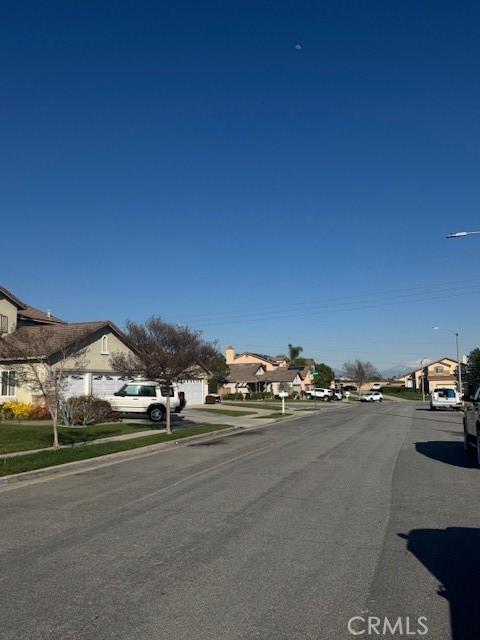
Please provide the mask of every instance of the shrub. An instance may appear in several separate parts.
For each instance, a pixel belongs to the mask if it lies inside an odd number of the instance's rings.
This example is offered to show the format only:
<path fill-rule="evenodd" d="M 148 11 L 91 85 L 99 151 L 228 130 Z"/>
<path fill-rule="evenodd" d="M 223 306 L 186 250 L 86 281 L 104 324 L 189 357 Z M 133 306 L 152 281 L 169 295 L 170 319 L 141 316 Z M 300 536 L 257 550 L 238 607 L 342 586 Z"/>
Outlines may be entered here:
<path fill-rule="evenodd" d="M 45 407 L 34 405 L 30 403 L 22 403 L 15 401 L 10 401 L 3 404 L 0 409 L 0 415 L 3 420 L 19 420 L 47 419 L 51 417 Z"/>
<path fill-rule="evenodd" d="M 92 396 L 75 396 L 66 400 L 61 407 L 61 420 L 63 424 L 68 426 L 81 425 L 85 426 L 101 422 L 112 421 L 120 419 L 113 411 L 109 402 Z"/>

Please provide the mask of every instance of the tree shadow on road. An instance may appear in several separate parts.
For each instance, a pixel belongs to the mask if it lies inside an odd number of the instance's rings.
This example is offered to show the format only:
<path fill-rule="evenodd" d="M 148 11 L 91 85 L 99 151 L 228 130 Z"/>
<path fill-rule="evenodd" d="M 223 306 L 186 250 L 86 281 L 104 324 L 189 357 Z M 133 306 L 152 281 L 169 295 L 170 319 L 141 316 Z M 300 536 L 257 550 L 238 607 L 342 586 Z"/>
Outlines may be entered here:
<path fill-rule="evenodd" d="M 415 447 L 417 452 L 427 457 L 446 464 L 464 468 L 476 468 L 476 464 L 474 460 L 468 456 L 464 449 L 463 441 L 428 441 L 426 442 L 416 442 Z"/>
<path fill-rule="evenodd" d="M 410 531 L 408 535 L 398 534 L 407 541 L 407 548 L 439 581 L 437 595 L 448 600 L 450 607 L 451 636 L 453 640 L 478 640 L 480 636 L 480 608 L 478 604 L 480 573 L 480 529 L 476 528 L 453 527 L 444 529 L 415 529 Z"/>

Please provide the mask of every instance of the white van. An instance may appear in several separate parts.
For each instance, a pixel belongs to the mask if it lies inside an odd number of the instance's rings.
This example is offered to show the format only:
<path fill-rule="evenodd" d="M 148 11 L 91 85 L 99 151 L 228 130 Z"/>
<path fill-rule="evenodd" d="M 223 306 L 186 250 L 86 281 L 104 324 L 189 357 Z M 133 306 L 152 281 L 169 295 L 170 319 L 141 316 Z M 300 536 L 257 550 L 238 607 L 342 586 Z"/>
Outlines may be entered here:
<path fill-rule="evenodd" d="M 463 407 L 462 400 L 457 390 L 449 388 L 437 388 L 431 393 L 430 410 L 435 410 L 440 408 L 461 410 Z"/>

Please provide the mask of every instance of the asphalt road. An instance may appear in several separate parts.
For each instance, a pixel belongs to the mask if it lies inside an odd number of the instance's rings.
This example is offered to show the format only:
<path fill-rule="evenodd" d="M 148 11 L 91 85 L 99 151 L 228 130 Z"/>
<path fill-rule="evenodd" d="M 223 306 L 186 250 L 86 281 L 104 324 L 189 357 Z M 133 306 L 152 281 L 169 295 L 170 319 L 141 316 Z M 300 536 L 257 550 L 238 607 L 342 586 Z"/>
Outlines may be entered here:
<path fill-rule="evenodd" d="M 461 446 L 461 415 L 448 412 L 430 413 L 417 403 L 386 402 L 378 406 L 365 405 L 312 416 L 262 430 L 191 445 L 78 474 L 0 492 L 0 637 L 4 640 L 134 639 L 139 640 L 352 639 L 348 626 L 360 637 L 418 638 L 467 640 L 480 637 L 480 511 L 479 507 L 480 471 L 467 462 Z M 385 622 L 398 625 L 393 636 Z"/>

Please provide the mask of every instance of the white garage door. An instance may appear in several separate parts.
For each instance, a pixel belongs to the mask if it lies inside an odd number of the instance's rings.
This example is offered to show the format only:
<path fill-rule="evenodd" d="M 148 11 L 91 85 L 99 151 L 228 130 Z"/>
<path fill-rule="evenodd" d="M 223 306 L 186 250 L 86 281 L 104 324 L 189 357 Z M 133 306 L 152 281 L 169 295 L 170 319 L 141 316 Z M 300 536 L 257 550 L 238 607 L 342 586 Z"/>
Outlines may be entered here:
<path fill-rule="evenodd" d="M 199 404 L 203 404 L 206 396 L 208 392 L 208 386 L 206 382 L 197 380 L 189 380 L 178 383 L 178 387 L 179 391 L 183 391 L 187 402 L 187 406 L 192 405 Z"/>
<path fill-rule="evenodd" d="M 115 375 L 111 375 L 93 374 L 92 379 L 92 395 L 101 398 L 112 395 L 117 391 L 125 384 L 125 380 L 121 376 Z"/>
<path fill-rule="evenodd" d="M 85 395 L 89 392 L 86 389 L 87 379 L 86 375 L 79 374 L 71 375 L 67 376 L 66 384 L 65 399 L 74 396 L 80 396 Z"/>

